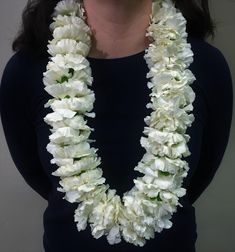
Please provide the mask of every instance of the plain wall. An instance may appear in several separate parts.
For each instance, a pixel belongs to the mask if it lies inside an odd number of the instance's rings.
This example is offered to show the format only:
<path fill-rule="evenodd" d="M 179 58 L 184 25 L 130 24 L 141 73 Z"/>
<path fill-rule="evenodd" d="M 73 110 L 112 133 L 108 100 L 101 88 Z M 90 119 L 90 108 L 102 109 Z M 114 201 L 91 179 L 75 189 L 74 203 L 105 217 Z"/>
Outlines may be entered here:
<path fill-rule="evenodd" d="M 43 199 L 26 184 L 14 165 L 9 153 L 5 140 L 1 125 L 0 126 L 0 198 L 1 202 L 0 211 L 0 251 L 5 252 L 42 252 L 43 248 L 42 244 L 43 226 L 42 218 L 47 202 Z M 235 162 L 235 155 L 232 155 L 235 148 L 234 141 L 235 137 L 234 118 L 229 142 L 221 164 L 212 182 L 195 204 L 196 210 L 198 231 L 197 252 L 235 252 L 235 247 L 235 174 L 234 164 Z M 234 83 L 235 77 L 235 0 L 212 0 L 210 3 L 212 15 L 216 22 L 217 26 L 217 33 L 214 42 L 209 41 L 222 51 L 229 64 L 232 74 Z M 0 74 L 1 76 L 6 63 L 12 54 L 11 47 L 11 42 L 17 31 L 20 21 L 22 11 L 27 1 L 25 0 L 1 0 L 0 17 L 0 51 L 1 55 L 0 62 Z"/>

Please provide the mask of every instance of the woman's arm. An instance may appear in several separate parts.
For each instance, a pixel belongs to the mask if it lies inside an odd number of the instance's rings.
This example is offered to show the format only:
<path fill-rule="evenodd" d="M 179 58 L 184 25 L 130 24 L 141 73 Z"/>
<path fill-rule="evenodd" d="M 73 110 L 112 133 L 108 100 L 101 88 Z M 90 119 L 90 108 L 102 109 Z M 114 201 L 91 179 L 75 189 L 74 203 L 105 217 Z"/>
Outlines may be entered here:
<path fill-rule="evenodd" d="M 190 202 L 194 203 L 208 186 L 212 180 L 222 160 L 228 143 L 230 132 L 232 119 L 233 105 L 233 85 L 230 70 L 227 62 L 222 53 L 216 48 L 214 48 L 213 53 L 207 60 L 205 68 L 210 70 L 206 70 L 206 75 L 211 76 L 208 80 L 208 86 L 205 87 L 208 106 L 208 122 L 205 129 L 202 142 L 202 146 L 200 158 L 197 168 L 190 181 L 188 192 Z"/>
<path fill-rule="evenodd" d="M 51 184 L 49 179 L 44 172 L 42 167 L 40 161 L 37 149 L 36 137 L 33 126 L 30 119 L 29 113 L 30 109 L 28 103 L 26 85 L 27 81 L 27 71 L 30 71 L 25 64 L 20 58 L 19 54 L 17 53 L 7 62 L 2 76 L 0 90 L 0 109 L 2 125 L 9 150 L 16 167 L 26 182 L 31 187 L 46 200 L 48 199 L 48 194 L 51 188 Z"/>

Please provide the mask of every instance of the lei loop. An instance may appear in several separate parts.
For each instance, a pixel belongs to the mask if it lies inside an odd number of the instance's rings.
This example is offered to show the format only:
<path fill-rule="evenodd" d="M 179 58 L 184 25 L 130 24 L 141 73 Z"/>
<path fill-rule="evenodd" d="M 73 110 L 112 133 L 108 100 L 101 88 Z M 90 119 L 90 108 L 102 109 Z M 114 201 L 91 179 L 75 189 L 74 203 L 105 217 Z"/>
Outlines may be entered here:
<path fill-rule="evenodd" d="M 154 238 L 156 232 L 171 228 L 172 224 L 170 220 L 178 205 L 182 207 L 178 199 L 186 194 L 186 189 L 182 187 L 183 178 L 187 176 L 189 168 L 187 162 L 181 159 L 191 154 L 187 146 L 190 136 L 185 133 L 194 120 L 194 115 L 190 113 L 193 109 L 192 104 L 195 98 L 195 94 L 190 86 L 196 78 L 188 68 L 193 61 L 193 53 L 190 46 L 187 42 L 186 21 L 182 14 L 175 7 L 171 0 L 153 0 L 149 26 L 145 34 L 152 40 L 145 52 L 144 57 L 149 68 L 147 85 L 151 89 L 150 102 L 145 106 L 152 109 L 151 114 L 144 118 L 146 125 L 139 143 L 147 150 L 134 169 L 144 175 L 134 179 L 134 187 L 120 198 L 116 193 L 116 189 L 110 189 L 102 175 L 101 160 L 96 154 L 97 150 L 90 145 L 94 140 L 88 138 L 92 130 L 86 123 L 85 116 L 94 118 L 96 113 L 92 112 L 95 96 L 92 87 L 93 78 L 89 62 L 86 58 L 91 47 L 91 29 L 86 23 L 85 11 L 81 1 L 65 0 L 57 4 L 53 13 L 53 22 L 49 25 L 54 37 L 48 44 L 48 53 L 51 55 L 46 70 L 43 74 L 44 89 L 53 97 L 44 106 L 49 107 L 54 111 L 44 116 L 44 121 L 51 126 L 50 141 L 46 148 L 52 155 L 51 163 L 60 167 L 51 174 L 60 177 L 58 191 L 65 193 L 64 199 L 71 203 L 79 203 L 74 215 L 74 220 L 78 231 L 84 230 L 89 222 L 93 237 L 97 239 L 106 234 L 108 244 L 115 244 L 121 242 L 121 236 L 125 241 L 138 246 L 144 246 L 147 239 Z"/>

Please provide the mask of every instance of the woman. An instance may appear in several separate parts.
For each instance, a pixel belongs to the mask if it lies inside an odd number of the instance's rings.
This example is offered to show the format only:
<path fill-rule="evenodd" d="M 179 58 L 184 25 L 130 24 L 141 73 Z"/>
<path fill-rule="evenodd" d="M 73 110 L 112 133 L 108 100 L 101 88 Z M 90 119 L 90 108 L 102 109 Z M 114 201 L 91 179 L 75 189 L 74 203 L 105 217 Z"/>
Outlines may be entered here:
<path fill-rule="evenodd" d="M 184 182 L 187 194 L 179 200 L 183 207 L 178 207 L 172 218 L 172 227 L 155 234 L 154 238 L 148 240 L 144 246 L 140 247 L 124 241 L 112 245 L 108 244 L 105 235 L 96 240 L 91 234 L 90 225 L 79 233 L 74 222 L 74 212 L 77 206 L 63 199 L 62 194 L 58 190 L 59 178 L 50 174 L 59 167 L 51 161 L 51 154 L 46 150 L 50 128 L 43 119 L 52 111 L 43 105 L 52 97 L 44 90 L 43 77 L 48 61 L 47 43 L 53 37 L 48 25 L 52 22 L 51 15 L 58 1 L 30 0 L 23 14 L 23 29 L 13 43 L 14 54 L 5 67 L 1 83 L 1 115 L 3 127 L 9 149 L 16 166 L 28 184 L 49 203 L 43 217 L 44 229 L 43 243 L 46 252 L 109 251 L 175 251 L 194 252 L 197 236 L 194 203 L 210 183 L 221 161 L 228 142 L 232 117 L 232 82 L 228 64 L 220 51 L 205 41 L 206 36 L 213 35 L 214 27 L 209 13 L 207 0 L 201 1 L 201 5 L 192 0 L 174 2 L 187 20 L 188 41 L 194 54 L 194 62 L 188 67 L 197 79 L 191 86 L 196 96 L 193 104 L 195 120 L 186 132 L 191 136 L 188 145 L 191 154 L 185 158 L 190 168 Z M 145 152 L 139 142 L 145 124 L 143 118 L 151 112 L 145 108 L 149 98 L 146 75 L 149 69 L 143 56 L 150 42 L 144 35 L 149 22 L 152 1 L 124 0 L 96 0 L 90 1 L 84 0 L 83 4 L 87 17 L 87 23 L 91 27 L 93 36 L 90 51 L 86 56 L 92 70 L 93 82 L 92 86 L 96 99 L 94 110 L 96 114 L 96 119 L 87 118 L 88 125 L 95 129 L 90 138 L 95 140 L 94 144 L 102 161 L 102 167 L 107 183 L 121 195 L 133 187 L 133 181 L 138 175 L 133 169 Z"/>

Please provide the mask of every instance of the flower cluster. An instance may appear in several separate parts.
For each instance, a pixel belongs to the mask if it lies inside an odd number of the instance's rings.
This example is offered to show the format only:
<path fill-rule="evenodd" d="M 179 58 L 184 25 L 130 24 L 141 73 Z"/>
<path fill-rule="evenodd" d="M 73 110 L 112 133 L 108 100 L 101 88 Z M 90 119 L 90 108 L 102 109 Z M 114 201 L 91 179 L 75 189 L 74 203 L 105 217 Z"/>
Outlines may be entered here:
<path fill-rule="evenodd" d="M 91 30 L 86 23 L 85 11 L 81 1 L 69 0 L 59 1 L 53 13 L 53 22 L 50 26 L 54 38 L 48 43 L 48 51 L 51 56 L 43 78 L 45 89 L 52 97 L 44 106 L 54 110 L 43 119 L 52 127 L 47 149 L 52 155 L 51 163 L 56 163 L 59 168 L 51 174 L 60 178 L 58 191 L 65 193 L 64 199 L 72 203 L 79 203 L 74 215 L 74 220 L 77 224 L 78 231 L 84 230 L 89 222 L 93 237 L 98 238 L 105 234 L 110 245 L 121 242 L 121 236 L 125 241 L 138 246 L 144 246 L 146 239 L 154 238 L 156 232 L 171 228 L 172 224 L 170 220 L 178 205 L 182 206 L 179 202 L 179 198 L 185 195 L 186 189 L 182 188 L 183 178 L 187 176 L 189 168 L 187 162 L 180 159 L 191 154 L 187 145 L 190 136 L 186 134 L 186 129 L 191 126 L 195 116 L 189 113 L 193 110 L 192 104 L 195 98 L 195 94 L 189 85 L 196 79 L 188 67 L 193 62 L 193 54 L 190 46 L 187 42 L 186 21 L 182 14 L 174 6 L 171 0 L 153 0 L 149 26 L 145 35 L 152 39 L 144 57 L 149 68 L 147 85 L 151 89 L 150 102 L 145 106 L 152 109 L 151 114 L 144 119 L 145 125 L 140 143 L 147 151 L 134 169 L 140 172 L 144 176 L 134 179 L 134 187 L 120 198 L 116 193 L 116 189 L 110 189 L 103 176 L 100 158 L 96 155 L 97 149 L 90 146 L 93 140 L 88 138 L 93 129 L 88 126 L 84 116 L 95 117 L 93 110 L 95 96 L 92 87 L 93 78 L 89 62 L 86 58 L 91 46 Z"/>

